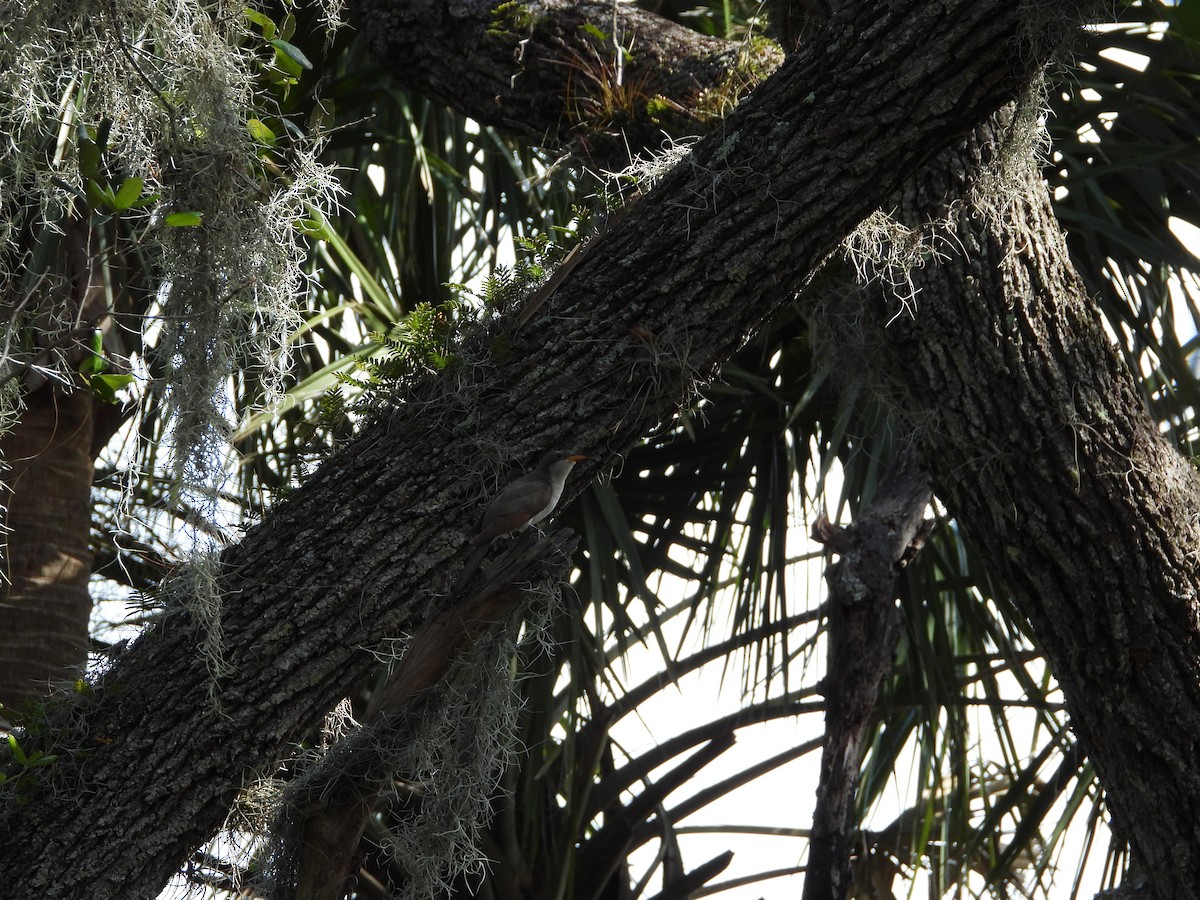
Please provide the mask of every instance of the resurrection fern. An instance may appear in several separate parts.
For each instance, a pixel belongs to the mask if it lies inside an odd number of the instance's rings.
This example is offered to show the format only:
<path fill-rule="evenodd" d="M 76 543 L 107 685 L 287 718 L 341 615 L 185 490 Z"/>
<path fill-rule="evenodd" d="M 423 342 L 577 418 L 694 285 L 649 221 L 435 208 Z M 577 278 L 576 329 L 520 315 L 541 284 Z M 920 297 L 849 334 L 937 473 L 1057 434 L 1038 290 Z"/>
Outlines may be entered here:
<path fill-rule="evenodd" d="M 386 334 L 371 332 L 370 339 L 379 348 L 374 355 L 358 361 L 350 373 L 339 372 L 334 375 L 341 384 L 354 390 L 356 396 L 351 408 L 352 412 L 362 413 L 379 406 L 382 393 L 391 399 L 400 396 L 419 379 L 446 369 L 454 363 L 453 346 L 456 334 L 468 314 L 456 300 L 436 305 L 421 302 Z"/>
<path fill-rule="evenodd" d="M 515 238 L 519 256 L 513 267 L 499 265 L 477 285 L 448 284 L 455 298 L 439 304 L 420 303 L 387 333 L 370 332 L 367 352 L 347 370 L 333 373 L 338 386 L 325 392 L 317 402 L 315 428 L 326 433 L 326 447 L 349 435 L 355 423 L 373 419 L 396 403 L 411 398 L 415 387 L 425 378 L 453 372 L 489 353 L 493 358 L 503 357 L 506 338 L 501 318 L 506 312 L 518 308 L 547 283 L 571 251 L 596 230 L 596 217 L 590 209 L 576 205 L 572 222 L 567 226 L 555 226 L 550 232 Z"/>
<path fill-rule="evenodd" d="M 497 38 L 525 37 L 531 32 L 534 24 L 533 17 L 524 4 L 515 0 L 508 0 L 494 7 L 491 11 L 491 21 L 487 30 L 488 35 Z"/>
<path fill-rule="evenodd" d="M 572 207 L 572 221 L 566 226 L 552 226 L 549 232 L 536 232 L 527 237 L 518 235 L 514 239 L 519 256 L 512 267 L 500 265 L 477 287 L 455 283 L 448 285 L 458 298 L 468 305 L 480 307 L 486 316 L 500 315 L 524 301 L 527 297 L 546 282 L 571 251 L 599 229 L 601 221 L 595 209 L 575 203 Z M 612 211 L 609 195 L 602 194 L 597 197 L 604 211 Z"/>

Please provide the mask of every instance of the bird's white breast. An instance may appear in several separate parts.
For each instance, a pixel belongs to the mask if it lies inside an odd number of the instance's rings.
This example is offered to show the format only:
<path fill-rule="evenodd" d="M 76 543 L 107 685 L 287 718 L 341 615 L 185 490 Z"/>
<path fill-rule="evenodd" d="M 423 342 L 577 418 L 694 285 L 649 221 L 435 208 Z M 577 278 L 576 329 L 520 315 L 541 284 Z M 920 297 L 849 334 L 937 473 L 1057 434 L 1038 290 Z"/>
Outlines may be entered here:
<path fill-rule="evenodd" d="M 554 463 L 550 467 L 549 473 L 551 492 L 549 501 L 545 507 L 530 519 L 530 525 L 536 524 L 549 516 L 556 506 L 562 494 L 566 479 L 575 462 L 565 459 Z"/>

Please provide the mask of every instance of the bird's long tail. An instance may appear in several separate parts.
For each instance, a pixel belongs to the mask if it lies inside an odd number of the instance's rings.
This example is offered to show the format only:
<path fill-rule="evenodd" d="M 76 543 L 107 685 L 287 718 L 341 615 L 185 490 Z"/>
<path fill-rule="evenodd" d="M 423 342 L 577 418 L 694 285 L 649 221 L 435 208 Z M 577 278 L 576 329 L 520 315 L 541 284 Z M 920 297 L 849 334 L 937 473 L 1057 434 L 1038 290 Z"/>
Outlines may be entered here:
<path fill-rule="evenodd" d="M 452 590 L 452 594 L 457 594 L 465 587 L 477 570 L 489 548 L 490 542 L 485 541 L 475 548 L 469 557 Z"/>

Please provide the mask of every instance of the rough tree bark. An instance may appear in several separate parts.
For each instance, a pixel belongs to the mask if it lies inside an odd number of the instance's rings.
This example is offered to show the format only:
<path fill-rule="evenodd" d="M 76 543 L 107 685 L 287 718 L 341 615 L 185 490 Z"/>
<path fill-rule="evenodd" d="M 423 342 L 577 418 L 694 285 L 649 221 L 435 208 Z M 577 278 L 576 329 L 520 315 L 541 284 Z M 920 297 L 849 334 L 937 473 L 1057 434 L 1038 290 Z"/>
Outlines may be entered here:
<path fill-rule="evenodd" d="M 542 0 L 499 4 L 486 0 L 445 3 L 435 0 L 357 0 L 353 8 L 374 55 L 403 83 L 481 121 L 541 145 L 558 146 L 578 139 L 593 160 L 623 168 L 630 152 L 660 145 L 664 128 L 669 132 L 685 127 L 692 135 L 706 93 L 737 94 L 753 76 L 735 43 L 705 36 L 630 4 L 596 0 Z"/>
<path fill-rule="evenodd" d="M 577 540 L 566 528 L 536 541 L 529 531 L 506 552 L 496 567 L 474 578 L 464 592 L 454 597 L 412 637 L 401 661 L 377 691 L 356 732 L 335 746 L 325 758 L 291 787 L 278 817 L 273 900 L 319 900 L 344 896 L 360 867 L 360 841 L 369 816 L 388 794 L 395 792 L 396 773 L 380 762 L 390 750 L 412 740 L 412 725 L 447 703 L 441 685 L 464 647 L 502 629 L 519 627 L 521 617 L 513 615 L 525 595 L 516 582 L 529 582 L 532 575 L 552 585 L 564 579 Z"/>
<path fill-rule="evenodd" d="M 664 131 L 693 133 L 724 110 L 696 111 L 697 102 L 716 93 L 724 106 L 762 75 L 764 50 L 753 60 L 744 59 L 735 43 L 709 38 L 634 7 L 600 2 L 576 3 L 553 2 L 497 12 L 497 4 L 405 4 L 363 0 L 353 7 L 382 63 L 409 85 L 514 134 L 555 148 L 571 142 L 595 164 L 623 169 L 632 153 L 659 146 Z M 7 523 L 7 580 L 0 585 L 0 700 L 11 707 L 45 695 L 45 684 L 68 677 L 86 663 L 90 601 L 87 589 L 90 525 L 85 506 L 59 514 L 80 499 L 80 485 L 90 484 L 93 461 L 124 419 L 116 409 L 96 401 L 92 405 L 92 420 L 100 424 L 90 446 L 84 429 L 58 427 L 60 411 L 82 410 L 85 397 L 40 392 L 27 398 L 28 409 L 0 450 L 0 458 L 13 463 L 4 481 L 20 481 L 24 495 L 16 498 Z M 88 319 L 95 322 L 103 312 L 102 274 L 84 250 L 77 227 L 70 232 L 73 255 L 65 262 L 72 271 L 94 277 L 73 280 L 78 289 L 90 293 Z M 585 23 L 637 49 L 618 76 L 613 64 L 617 46 L 582 28 Z M 44 436 L 57 427 L 53 454 L 39 457 Z M 651 115 L 650 100 L 658 101 L 660 112 Z M 53 551 L 60 564 L 42 558 Z"/>
<path fill-rule="evenodd" d="M 916 301 L 887 328 L 896 301 L 856 318 L 861 327 L 839 334 L 860 348 L 871 382 L 914 427 L 937 494 L 964 527 L 973 545 L 1013 594 L 1066 694 L 1074 728 L 1105 785 L 1116 823 L 1143 862 L 1159 898 L 1200 897 L 1200 775 L 1193 763 L 1200 748 L 1200 556 L 1200 480 L 1192 466 L 1161 438 L 1068 257 L 1043 181 L 1030 165 L 1000 197 L 971 193 L 980 172 L 1008 151 L 1009 122 L 982 126 L 970 141 L 925 169 L 905 190 L 899 216 L 912 227 L 926 228 L 931 220 L 949 220 L 952 233 L 938 244 L 946 259 L 912 272 Z"/>
<path fill-rule="evenodd" d="M 269 765 L 374 664 L 370 649 L 439 612 L 438 583 L 448 583 L 480 494 L 464 460 L 502 457 L 519 466 L 562 437 L 594 459 L 577 471 L 572 490 L 661 422 L 808 278 L 848 231 L 898 187 L 901 179 L 1018 92 L 1044 60 L 1045 48 L 1020 42 L 1031 34 L 1020 9 L 1000 0 L 929 4 L 913 1 L 850 6 L 831 21 L 824 41 L 787 64 L 611 231 L 595 239 L 547 309 L 493 345 L 494 353 L 449 393 L 432 386 L 349 446 L 222 558 L 216 584 L 223 602 L 224 658 L 217 667 L 198 654 L 199 628 L 181 611 L 141 638 L 43 740 L 62 757 L 44 775 L 37 801 L 8 811 L 0 877 L 17 896 L 149 896 L 220 823 L 242 778 Z"/>

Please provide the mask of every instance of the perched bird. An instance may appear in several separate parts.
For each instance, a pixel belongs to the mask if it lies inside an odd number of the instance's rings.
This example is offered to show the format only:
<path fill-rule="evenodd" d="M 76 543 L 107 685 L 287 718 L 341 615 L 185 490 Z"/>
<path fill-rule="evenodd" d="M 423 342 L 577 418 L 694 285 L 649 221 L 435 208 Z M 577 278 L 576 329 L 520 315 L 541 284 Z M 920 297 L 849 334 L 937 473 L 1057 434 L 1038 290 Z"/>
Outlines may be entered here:
<path fill-rule="evenodd" d="M 492 541 L 503 535 L 524 530 L 548 517 L 556 506 L 561 496 L 567 476 L 575 464 L 587 457 L 566 451 L 552 451 L 545 454 L 536 469 L 507 485 L 489 504 L 484 512 L 480 530 L 469 542 L 474 549 L 456 583 L 455 590 L 461 588 L 474 573 Z"/>

